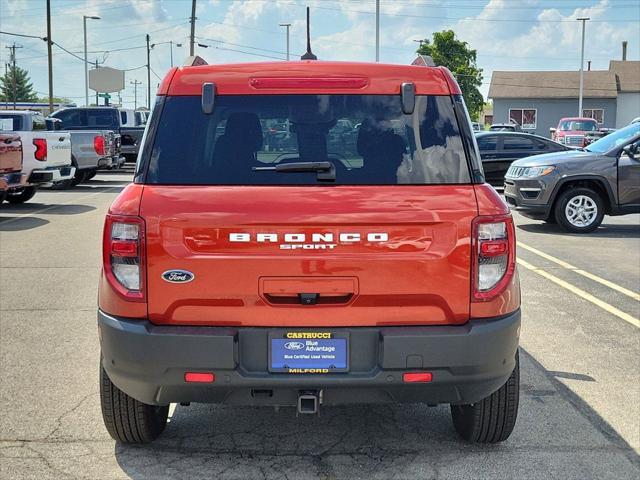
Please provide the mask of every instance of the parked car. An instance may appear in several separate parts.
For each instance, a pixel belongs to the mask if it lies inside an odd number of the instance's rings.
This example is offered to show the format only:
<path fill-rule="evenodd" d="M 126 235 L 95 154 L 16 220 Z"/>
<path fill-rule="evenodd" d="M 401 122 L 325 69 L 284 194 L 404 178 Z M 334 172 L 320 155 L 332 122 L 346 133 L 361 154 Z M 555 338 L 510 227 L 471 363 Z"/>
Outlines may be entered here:
<path fill-rule="evenodd" d="M 522 132 L 495 131 L 491 132 L 482 132 L 475 134 L 480 153 L 486 180 L 490 185 L 503 187 L 504 177 L 512 162 L 518 159 L 534 155 L 568 150 L 570 148 L 539 136 Z"/>
<path fill-rule="evenodd" d="M 119 148 L 115 133 L 110 130 L 97 130 L 83 131 L 73 130 L 69 132 L 71 136 L 72 156 L 72 164 L 76 169 L 74 178 L 66 181 L 64 186 L 74 186 L 92 178 L 96 175 L 97 171 L 101 169 L 111 169 L 120 165 L 113 163 L 115 158 L 119 158 Z M 62 121 L 57 118 L 46 119 L 48 130 L 59 131 L 62 129 Z"/>
<path fill-rule="evenodd" d="M 583 149 L 533 156 L 514 162 L 507 173 L 504 192 L 507 202 L 525 216 L 557 223 L 569 232 L 584 233 L 593 231 L 600 225 L 605 215 L 621 215 L 640 212 L 640 122 L 623 128 L 595 142 Z"/>
<path fill-rule="evenodd" d="M 117 136 L 116 140 L 119 150 L 118 157 L 113 159 L 113 164 L 119 166 L 123 164 L 125 158 L 136 158 L 139 147 L 139 142 L 144 131 L 144 127 L 128 127 L 122 126 L 122 121 L 120 113 L 118 109 L 114 107 L 73 107 L 61 109 L 53 113 L 51 117 L 60 119 L 63 123 L 62 130 L 87 130 L 104 129 L 114 131 Z"/>
<path fill-rule="evenodd" d="M 71 153 L 71 137 L 69 132 L 53 131 L 48 131 L 44 117 L 41 113 L 32 111 L 10 110 L 0 111 L 0 129 L 3 133 L 12 132 L 20 136 L 22 144 L 22 172 L 27 176 L 26 184 L 9 188 L 5 199 L 10 203 L 16 204 L 26 202 L 34 196 L 38 186 L 48 185 L 62 182 L 74 178 L 75 168 L 72 164 Z"/>
<path fill-rule="evenodd" d="M 12 132 L 0 132 L 0 204 L 5 200 L 6 192 L 10 189 L 23 187 L 27 179 L 27 175 L 22 173 L 22 143 L 19 135 Z"/>
<path fill-rule="evenodd" d="M 483 130 L 483 125 L 477 122 L 472 122 L 472 128 L 474 132 L 479 132 Z"/>
<path fill-rule="evenodd" d="M 584 139 L 584 147 L 615 131 L 617 129 L 609 128 L 600 128 L 596 131 L 586 132 Z"/>
<path fill-rule="evenodd" d="M 316 414 L 321 407 L 351 403 L 404 402 L 450 405 L 454 428 L 465 440 L 487 444 L 508 439 L 516 421 L 519 393 L 518 339 L 520 328 L 520 295 L 515 259 L 515 228 L 507 205 L 485 181 L 460 87 L 447 68 L 356 63 L 308 61 L 295 66 L 285 62 L 172 68 L 161 85 L 134 181 L 112 203 L 105 221 L 98 318 L 101 353 L 101 405 L 108 433 L 125 444 L 155 440 L 165 427 L 170 402 L 203 402 L 261 406 L 292 406 L 301 414 Z M 281 155 L 265 149 L 264 140 L 269 121 L 286 121 L 296 141 Z M 327 143 L 332 127 L 347 123 L 358 131 L 355 152 L 345 151 L 346 142 Z"/>
<path fill-rule="evenodd" d="M 520 125 L 513 123 L 495 123 L 490 126 L 489 130 L 492 131 L 507 131 L 518 132 L 522 131 Z"/>
<path fill-rule="evenodd" d="M 594 132 L 598 131 L 598 125 L 596 120 L 590 118 L 572 117 L 561 118 L 556 128 L 551 128 L 550 131 L 552 140 L 570 147 L 577 148 L 581 148 L 585 146 L 585 136 L 587 132 Z"/>

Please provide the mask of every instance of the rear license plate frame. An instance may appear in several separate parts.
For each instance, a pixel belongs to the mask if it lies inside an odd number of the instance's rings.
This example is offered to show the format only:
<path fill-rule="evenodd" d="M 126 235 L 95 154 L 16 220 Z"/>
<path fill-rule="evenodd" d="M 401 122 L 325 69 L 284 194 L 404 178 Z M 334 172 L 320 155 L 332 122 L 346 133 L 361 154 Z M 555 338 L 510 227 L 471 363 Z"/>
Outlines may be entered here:
<path fill-rule="evenodd" d="M 268 372 L 273 373 L 318 374 L 344 373 L 349 372 L 350 356 L 350 337 L 348 332 L 339 332 L 324 330 L 279 329 L 268 333 Z M 332 367 L 323 363 L 326 359 L 319 359 L 315 364 L 305 363 L 306 359 L 292 359 L 292 365 L 280 365 L 284 360 L 278 357 L 278 363 L 274 362 L 274 353 L 278 355 L 285 350 L 284 344 L 289 343 L 302 343 L 306 348 L 294 349 L 288 349 L 294 354 L 304 354 L 308 347 L 327 347 L 334 346 L 338 348 L 337 353 L 338 366 Z M 329 355 L 333 352 L 317 351 L 319 355 Z M 273 345 L 276 339 L 280 345 Z M 306 342 L 316 342 L 313 346 Z M 339 361 L 344 357 L 344 362 Z M 317 352 L 309 352 L 313 354 Z"/>

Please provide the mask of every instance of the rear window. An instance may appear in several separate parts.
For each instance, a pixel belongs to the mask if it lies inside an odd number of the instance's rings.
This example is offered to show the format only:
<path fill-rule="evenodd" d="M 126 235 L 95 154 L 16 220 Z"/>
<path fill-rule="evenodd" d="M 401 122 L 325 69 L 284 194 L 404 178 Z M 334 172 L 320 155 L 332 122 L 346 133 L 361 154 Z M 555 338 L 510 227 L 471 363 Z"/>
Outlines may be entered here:
<path fill-rule="evenodd" d="M 562 121 L 560 125 L 560 131 L 596 131 L 598 127 L 596 122 L 587 120 L 583 121 L 576 121 L 569 120 L 565 121 Z"/>
<path fill-rule="evenodd" d="M 402 114 L 400 96 L 385 95 L 237 95 L 216 97 L 214 111 L 211 115 L 202 114 L 200 96 L 167 97 L 157 127 L 146 178 L 147 183 L 176 185 L 314 185 L 319 183 L 317 172 L 278 172 L 268 169 L 280 164 L 303 162 L 329 162 L 335 166 L 335 180 L 327 183 L 347 185 L 431 184 L 470 183 L 469 169 L 451 98 L 447 96 L 417 96 L 414 115 Z"/>
<path fill-rule="evenodd" d="M 19 131 L 23 130 L 22 121 L 22 115 L 4 114 L 0 114 L 0 130 L 9 131 Z"/>

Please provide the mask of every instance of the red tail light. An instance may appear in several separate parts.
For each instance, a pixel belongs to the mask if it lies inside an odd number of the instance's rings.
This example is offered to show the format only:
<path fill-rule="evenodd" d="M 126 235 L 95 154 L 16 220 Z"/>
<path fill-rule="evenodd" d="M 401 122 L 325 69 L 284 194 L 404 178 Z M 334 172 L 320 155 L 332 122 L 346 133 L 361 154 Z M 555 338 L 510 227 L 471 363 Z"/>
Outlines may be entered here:
<path fill-rule="evenodd" d="M 35 152 L 35 156 L 36 160 L 41 161 L 46 161 L 47 157 L 47 140 L 43 138 L 33 138 L 33 144 L 36 148 Z"/>
<path fill-rule="evenodd" d="M 94 137 L 94 149 L 97 154 L 101 156 L 104 156 L 106 151 L 105 146 L 105 140 L 104 136 L 100 135 Z"/>
<path fill-rule="evenodd" d="M 113 288 L 123 296 L 132 301 L 145 301 L 145 263 L 146 265 L 144 240 L 145 238 L 144 221 L 138 217 L 107 215 L 105 223 L 103 242 L 103 266 L 106 277 Z"/>
<path fill-rule="evenodd" d="M 472 276 L 472 301 L 480 302 L 491 300 L 503 292 L 508 285 L 514 275 L 516 259 L 515 244 L 515 231 L 512 217 L 508 215 L 499 215 L 497 216 L 481 216 L 474 219 L 472 227 L 473 231 L 472 248 L 473 269 Z"/>

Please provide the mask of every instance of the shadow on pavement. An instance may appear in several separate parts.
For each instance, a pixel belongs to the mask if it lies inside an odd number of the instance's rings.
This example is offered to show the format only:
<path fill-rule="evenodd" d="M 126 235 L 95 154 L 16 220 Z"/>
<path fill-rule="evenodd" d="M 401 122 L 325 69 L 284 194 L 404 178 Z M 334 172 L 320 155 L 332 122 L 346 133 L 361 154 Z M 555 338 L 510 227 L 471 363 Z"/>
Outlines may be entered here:
<path fill-rule="evenodd" d="M 517 228 L 532 233 L 536 233 L 557 235 L 583 237 L 616 238 L 640 238 L 640 225 L 622 224 L 612 224 L 608 225 L 604 223 L 594 232 L 583 234 L 573 234 L 566 231 L 559 226 L 554 224 L 540 223 L 529 223 L 525 224 L 517 225 Z"/>
<path fill-rule="evenodd" d="M 0 232 L 24 231 L 34 229 L 51 223 L 47 220 L 36 217 L 8 217 L 0 216 Z"/>
<path fill-rule="evenodd" d="M 154 444 L 139 446 L 115 444 L 116 460 L 124 472 L 133 479 L 180 478 L 351 478 L 403 478 L 634 478 L 640 467 L 634 451 L 594 410 L 555 378 L 560 373 L 581 377 L 586 375 L 561 372 L 548 372 L 522 349 L 522 381 L 520 415 L 513 436 L 501 445 L 476 445 L 464 443 L 455 434 L 447 405 L 429 408 L 425 405 L 364 405 L 324 408 L 318 416 L 296 417 L 294 407 L 279 409 L 196 404 L 186 407 L 178 405 L 163 435 Z"/>
<path fill-rule="evenodd" d="M 65 204 L 61 205 L 34 203 L 23 203 L 25 204 L 15 205 L 5 204 L 0 207 L 0 215 L 15 213 L 16 214 L 27 214 L 32 212 L 36 212 L 48 215 L 74 215 L 81 214 L 96 210 L 96 207 L 88 205 L 78 204 Z M 0 217 L 0 222 L 3 222 L 3 217 Z"/>

